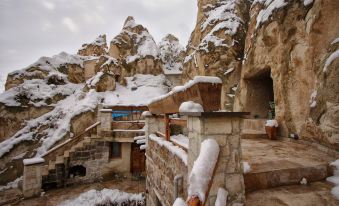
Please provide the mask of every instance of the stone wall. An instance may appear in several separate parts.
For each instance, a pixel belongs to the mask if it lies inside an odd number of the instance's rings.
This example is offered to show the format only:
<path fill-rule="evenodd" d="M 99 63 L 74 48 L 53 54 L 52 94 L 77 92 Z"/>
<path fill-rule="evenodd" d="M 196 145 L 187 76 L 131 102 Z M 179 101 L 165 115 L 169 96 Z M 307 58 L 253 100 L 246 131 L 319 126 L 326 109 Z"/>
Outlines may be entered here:
<path fill-rule="evenodd" d="M 174 177 L 177 175 L 182 175 L 184 180 L 180 183 L 179 181 L 178 194 L 180 198 L 187 199 L 187 166 L 179 157 L 175 155 L 171 152 L 165 147 L 161 146 L 156 142 L 148 139 L 148 147 L 146 151 L 146 170 L 147 176 L 146 183 L 147 193 L 148 191 L 146 202 L 147 200 L 147 205 L 156 206 L 157 197 L 163 206 L 168 206 L 173 204 L 175 200 L 174 193 Z"/>
<path fill-rule="evenodd" d="M 219 145 L 220 149 L 219 157 L 216 165 L 215 172 L 208 198 L 207 197 L 206 205 L 214 206 L 217 194 L 219 188 L 224 188 L 229 192 L 227 205 L 231 205 L 235 203 L 244 203 L 245 199 L 245 189 L 243 175 L 243 167 L 241 163 L 242 158 L 240 141 L 241 119 L 237 117 L 229 117 L 225 116 L 214 116 L 188 117 L 189 142 L 188 161 L 188 172 L 190 173 L 194 164 L 194 162 L 197 158 L 199 154 L 201 142 L 202 142 L 206 139 L 215 139 Z"/>
<path fill-rule="evenodd" d="M 92 144 L 85 145 L 81 148 L 79 148 L 73 152 L 70 153 L 70 156 L 68 168 L 79 165 L 85 166 L 86 170 L 86 175 L 82 177 L 76 177 L 67 179 L 66 184 L 82 183 L 89 182 L 99 181 L 102 177 L 102 170 L 103 166 L 109 162 L 109 148 L 110 142 L 105 142 L 97 141 Z"/>

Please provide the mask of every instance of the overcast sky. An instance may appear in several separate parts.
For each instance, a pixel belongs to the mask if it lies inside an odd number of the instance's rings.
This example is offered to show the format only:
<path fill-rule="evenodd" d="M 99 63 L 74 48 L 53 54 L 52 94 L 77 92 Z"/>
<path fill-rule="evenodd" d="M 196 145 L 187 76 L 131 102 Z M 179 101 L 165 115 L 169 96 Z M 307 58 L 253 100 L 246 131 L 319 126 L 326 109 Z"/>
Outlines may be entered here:
<path fill-rule="evenodd" d="M 196 0 L 0 0 L 0 75 L 4 76 L 11 71 L 23 68 L 34 62 L 41 56 L 50 56 L 65 51 L 69 53 L 76 53 L 83 43 L 91 42 L 100 34 L 106 34 L 108 42 L 119 33 L 127 16 L 134 16 L 136 21 L 144 25 L 154 37 L 157 42 L 168 33 L 172 33 L 180 39 L 181 44 L 185 46 L 194 27 L 196 19 L 197 5 Z"/>

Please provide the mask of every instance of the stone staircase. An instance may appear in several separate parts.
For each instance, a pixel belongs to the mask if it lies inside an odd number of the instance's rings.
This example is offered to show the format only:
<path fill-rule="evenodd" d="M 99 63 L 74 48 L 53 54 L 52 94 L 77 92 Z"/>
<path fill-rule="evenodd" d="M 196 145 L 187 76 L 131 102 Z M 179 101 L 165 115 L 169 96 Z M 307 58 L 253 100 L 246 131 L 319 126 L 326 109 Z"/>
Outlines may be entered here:
<path fill-rule="evenodd" d="M 226 94 L 226 97 L 225 110 L 229 111 L 233 111 L 233 107 L 235 98 L 235 94 L 238 86 L 238 84 L 236 84 L 232 86 Z"/>
<path fill-rule="evenodd" d="M 268 137 L 265 130 L 266 119 L 244 119 L 243 122 L 243 129 L 241 133 L 242 140 L 243 139 L 262 138 L 263 138 L 267 139 Z"/>
<path fill-rule="evenodd" d="M 333 174 L 333 169 L 329 167 L 329 163 L 337 159 L 338 155 L 330 155 L 326 152 L 322 151 L 315 147 L 304 144 L 294 140 L 285 139 L 272 141 L 267 139 L 257 138 L 253 138 L 249 139 L 242 139 L 242 145 L 243 161 L 249 163 L 251 169 L 248 173 L 244 174 L 244 179 L 247 196 L 251 197 L 252 194 L 256 194 L 261 192 L 266 193 L 274 191 L 284 190 L 285 187 L 289 188 L 290 187 L 301 192 L 308 188 L 307 195 L 316 194 L 328 186 L 325 179 Z M 301 184 L 303 178 L 307 179 L 307 185 L 321 185 L 322 189 L 316 187 L 311 188 Z M 330 194 L 330 190 L 327 190 L 328 194 Z"/>
<path fill-rule="evenodd" d="M 91 145 L 93 141 L 92 139 L 96 139 L 96 135 L 92 134 L 91 137 L 86 136 L 83 140 L 74 145 L 69 149 L 65 150 L 62 155 L 60 155 L 56 156 L 54 160 L 49 160 L 47 165 L 44 165 L 42 169 L 42 175 L 43 185 L 48 188 L 49 186 L 54 187 L 63 187 L 65 183 L 65 180 L 68 176 L 68 167 L 70 156 L 71 156 L 75 153 L 81 151 L 82 149 Z"/>

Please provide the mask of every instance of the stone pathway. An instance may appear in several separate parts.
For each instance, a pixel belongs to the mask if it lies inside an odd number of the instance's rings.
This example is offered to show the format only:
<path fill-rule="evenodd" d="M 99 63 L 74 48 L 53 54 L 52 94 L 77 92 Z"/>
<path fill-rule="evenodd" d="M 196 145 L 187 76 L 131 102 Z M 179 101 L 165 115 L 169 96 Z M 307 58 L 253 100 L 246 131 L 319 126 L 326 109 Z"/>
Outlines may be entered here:
<path fill-rule="evenodd" d="M 276 188 L 255 191 L 250 193 L 246 195 L 246 206 L 335 206 L 339 205 L 339 200 L 336 200 L 330 191 L 333 186 L 329 183 L 325 182 L 316 182 L 309 185 L 300 185 L 284 186 Z"/>

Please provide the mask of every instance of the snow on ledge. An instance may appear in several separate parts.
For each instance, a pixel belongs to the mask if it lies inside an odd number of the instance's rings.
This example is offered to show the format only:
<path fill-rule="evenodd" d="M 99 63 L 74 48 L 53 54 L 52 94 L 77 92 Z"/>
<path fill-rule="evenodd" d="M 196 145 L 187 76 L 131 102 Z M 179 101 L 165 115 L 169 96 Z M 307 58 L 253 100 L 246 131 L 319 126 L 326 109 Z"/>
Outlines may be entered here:
<path fill-rule="evenodd" d="M 213 172 L 216 165 L 219 154 L 220 149 L 218 143 L 213 139 L 205 139 L 201 144 L 200 154 L 194 163 L 192 170 L 190 174 L 189 179 L 188 197 L 192 197 L 195 196 L 199 197 L 200 201 L 204 202 L 207 189 L 212 178 Z"/>
<path fill-rule="evenodd" d="M 37 158 L 25 159 L 23 160 L 23 164 L 26 166 L 36 164 L 44 163 L 46 161 L 42 158 L 38 157 Z"/>
<path fill-rule="evenodd" d="M 335 185 L 332 189 L 331 191 L 332 195 L 334 195 L 339 201 L 339 159 L 337 159 L 337 160 L 329 164 L 332 166 L 336 167 L 336 170 L 334 171 L 334 175 L 330 177 L 326 177 L 328 178 L 326 180 L 334 184 Z"/>
<path fill-rule="evenodd" d="M 192 101 L 186 101 L 188 102 L 184 102 L 180 105 L 179 110 L 180 113 L 191 112 L 204 112 L 204 110 L 202 106 L 198 103 L 196 103 Z"/>
<path fill-rule="evenodd" d="M 226 206 L 227 202 L 228 193 L 224 188 L 220 188 L 218 189 L 217 198 L 215 204 L 215 206 Z"/>
<path fill-rule="evenodd" d="M 174 144 L 170 142 L 163 139 L 159 137 L 154 134 L 152 134 L 148 137 L 153 141 L 154 141 L 160 145 L 165 147 L 173 154 L 179 157 L 186 166 L 187 166 L 187 153 L 181 148 L 177 146 L 173 145 Z"/>

